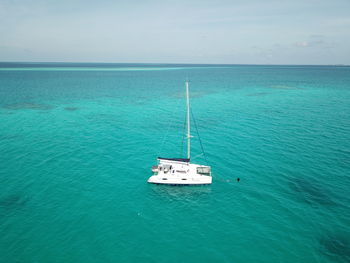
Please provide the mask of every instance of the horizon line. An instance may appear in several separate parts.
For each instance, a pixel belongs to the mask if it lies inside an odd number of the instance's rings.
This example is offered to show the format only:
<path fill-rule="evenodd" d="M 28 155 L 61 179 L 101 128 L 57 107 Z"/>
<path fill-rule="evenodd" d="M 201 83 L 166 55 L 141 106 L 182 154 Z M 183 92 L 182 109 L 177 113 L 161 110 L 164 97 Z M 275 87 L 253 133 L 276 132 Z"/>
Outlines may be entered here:
<path fill-rule="evenodd" d="M 350 64 L 277 64 L 273 63 L 269 64 L 259 63 L 207 63 L 191 63 L 187 62 L 183 63 L 167 62 L 98 62 L 94 61 L 88 62 L 74 61 L 0 61 L 0 63 L 10 63 L 43 64 L 48 63 L 55 64 L 118 64 L 123 65 L 121 64 L 150 65 L 211 65 L 216 66 L 214 65 L 239 66 L 342 66 L 346 67 L 350 66 Z"/>

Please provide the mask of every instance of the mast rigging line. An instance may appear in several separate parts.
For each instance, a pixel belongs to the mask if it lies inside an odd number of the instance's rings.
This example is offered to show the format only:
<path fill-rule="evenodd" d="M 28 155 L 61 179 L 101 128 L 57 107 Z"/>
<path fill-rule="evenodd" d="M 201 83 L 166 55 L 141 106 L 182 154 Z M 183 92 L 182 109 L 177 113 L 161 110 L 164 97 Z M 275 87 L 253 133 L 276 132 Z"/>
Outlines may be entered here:
<path fill-rule="evenodd" d="M 199 133 L 196 121 L 194 117 L 194 115 L 192 109 L 190 109 L 192 117 L 193 122 L 195 125 L 196 130 L 198 137 L 201 148 L 206 164 L 208 165 L 207 157 L 206 156 L 203 146 L 200 135 L 199 134 Z"/>
<path fill-rule="evenodd" d="M 191 135 L 189 134 L 190 128 L 188 124 L 190 123 L 190 119 L 192 116 L 192 118 L 196 131 L 199 141 L 202 153 L 202 154 L 197 155 L 193 158 L 199 157 L 197 156 L 203 155 L 206 163 L 208 166 L 208 162 L 207 158 L 198 129 L 198 127 L 193 113 L 192 108 L 189 107 L 189 101 L 188 97 L 186 98 L 187 110 L 183 128 L 183 133 L 181 145 L 181 156 L 183 156 L 184 142 L 185 136 L 187 140 L 187 142 L 189 142 Z M 171 125 L 168 125 L 167 129 L 163 138 L 162 143 L 158 155 L 159 157 L 161 152 L 162 153 L 164 145 L 170 129 L 171 128 L 175 126 L 175 122 L 171 122 Z M 178 100 L 176 106 L 171 115 L 171 119 L 173 119 L 175 112 L 178 112 L 179 105 L 181 100 Z M 187 87 L 187 97 L 188 95 L 188 86 Z M 187 135 L 185 131 L 187 127 Z M 188 80 L 186 84 L 189 85 L 188 84 Z M 189 148 L 189 145 L 186 146 Z"/>

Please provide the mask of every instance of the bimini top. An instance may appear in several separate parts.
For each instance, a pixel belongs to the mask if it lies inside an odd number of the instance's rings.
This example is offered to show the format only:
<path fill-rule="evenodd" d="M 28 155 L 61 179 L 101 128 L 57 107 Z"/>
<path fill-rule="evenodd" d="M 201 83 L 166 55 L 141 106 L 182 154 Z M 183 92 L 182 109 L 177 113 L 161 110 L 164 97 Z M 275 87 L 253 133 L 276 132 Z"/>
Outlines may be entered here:
<path fill-rule="evenodd" d="M 180 158 L 166 158 L 158 157 L 158 160 L 167 160 L 171 161 L 186 162 L 190 162 L 190 159 Z"/>

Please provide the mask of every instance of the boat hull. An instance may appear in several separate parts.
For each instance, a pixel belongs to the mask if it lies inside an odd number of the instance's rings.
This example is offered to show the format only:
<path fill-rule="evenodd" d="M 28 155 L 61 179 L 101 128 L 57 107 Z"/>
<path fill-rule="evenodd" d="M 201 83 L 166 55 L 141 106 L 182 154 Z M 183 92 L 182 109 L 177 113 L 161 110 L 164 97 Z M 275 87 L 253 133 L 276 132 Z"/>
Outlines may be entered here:
<path fill-rule="evenodd" d="M 178 185 L 207 185 L 212 183 L 212 177 L 210 176 L 198 176 L 190 177 L 186 176 L 184 177 L 166 176 L 153 175 L 148 179 L 148 183 L 157 184 Z"/>

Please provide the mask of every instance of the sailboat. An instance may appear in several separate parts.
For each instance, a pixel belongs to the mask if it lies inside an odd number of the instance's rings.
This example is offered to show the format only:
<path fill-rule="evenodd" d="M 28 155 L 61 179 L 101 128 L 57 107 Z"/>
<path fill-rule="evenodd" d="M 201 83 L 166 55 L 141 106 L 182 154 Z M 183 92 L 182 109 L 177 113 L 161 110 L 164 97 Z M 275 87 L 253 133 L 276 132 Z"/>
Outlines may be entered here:
<path fill-rule="evenodd" d="M 186 97 L 187 111 L 186 117 L 187 135 L 186 133 L 187 141 L 187 158 L 167 158 L 157 157 L 157 165 L 152 166 L 152 176 L 148 179 L 148 183 L 159 184 L 182 185 L 204 185 L 212 183 L 211 168 L 210 166 L 191 163 L 190 161 L 191 157 L 191 130 L 190 109 L 189 88 L 188 81 L 186 81 Z"/>

